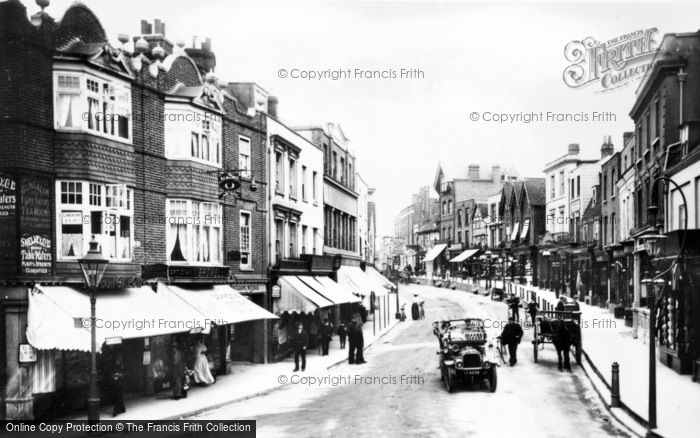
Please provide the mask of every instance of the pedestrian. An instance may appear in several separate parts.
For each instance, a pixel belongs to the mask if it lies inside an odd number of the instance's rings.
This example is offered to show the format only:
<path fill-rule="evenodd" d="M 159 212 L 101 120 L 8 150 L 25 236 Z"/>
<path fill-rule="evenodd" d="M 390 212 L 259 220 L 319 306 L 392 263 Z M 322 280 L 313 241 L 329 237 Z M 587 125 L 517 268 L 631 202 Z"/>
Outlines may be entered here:
<path fill-rule="evenodd" d="M 309 335 L 303 327 L 303 324 L 299 323 L 296 332 L 292 335 L 291 340 L 291 345 L 294 351 L 294 359 L 295 367 L 293 372 L 299 371 L 299 360 L 301 356 L 301 371 L 304 371 L 306 366 L 306 354 L 307 348 L 309 344 Z"/>
<path fill-rule="evenodd" d="M 183 355 L 179 348 L 178 344 L 175 341 L 171 346 L 171 385 L 173 393 L 173 398 L 177 400 L 186 396 L 186 395 L 183 389 L 183 383 L 185 376 L 185 367 Z"/>
<path fill-rule="evenodd" d="M 558 311 L 565 311 L 566 309 L 566 304 L 564 295 L 560 295 L 562 296 L 559 296 L 559 300 L 556 306 L 555 310 Z"/>
<path fill-rule="evenodd" d="M 345 349 L 347 333 L 347 330 L 344 321 L 341 320 L 341 321 L 337 330 L 337 333 L 339 337 L 340 347 L 340 349 Z"/>
<path fill-rule="evenodd" d="M 329 344 L 333 334 L 334 328 L 330 322 L 328 318 L 325 318 L 323 324 L 320 329 L 321 344 L 322 352 L 322 356 L 327 356 L 329 352 Z"/>
<path fill-rule="evenodd" d="M 356 351 L 355 364 L 362 364 L 366 363 L 363 356 L 364 340 L 362 325 L 358 320 L 355 330 L 355 345 Z"/>
<path fill-rule="evenodd" d="M 113 406 L 113 417 L 125 412 L 125 408 L 123 396 L 123 384 L 124 372 L 121 354 L 118 354 L 115 360 L 114 366 L 110 375 L 110 389 Z"/>
<path fill-rule="evenodd" d="M 560 296 L 560 281 L 558 278 L 554 278 L 554 280 L 552 281 L 555 294 L 556 298 L 559 298 Z"/>
<path fill-rule="evenodd" d="M 515 294 L 511 294 L 511 297 L 509 303 L 512 314 L 513 317 L 516 322 L 519 322 L 519 317 L 520 299 L 519 297 L 514 295 Z"/>
<path fill-rule="evenodd" d="M 539 306 L 536 301 L 533 297 L 530 302 L 529 302 L 527 306 L 528 312 L 530 316 L 532 326 L 533 325 L 534 325 L 536 321 L 536 316 L 538 312 Z"/>
<path fill-rule="evenodd" d="M 501 343 L 507 345 L 509 354 L 509 362 L 512 367 L 517 363 L 517 348 L 523 336 L 523 330 L 519 323 L 516 323 L 513 317 L 510 317 L 500 336 Z"/>
<path fill-rule="evenodd" d="M 349 343 L 348 354 L 348 364 L 355 364 L 356 344 L 356 325 L 354 319 L 352 319 L 348 322 L 347 331 L 348 339 Z"/>
<path fill-rule="evenodd" d="M 210 370 L 208 360 L 206 355 L 207 351 L 207 348 L 202 339 L 200 339 L 194 349 L 195 356 L 195 360 L 193 368 L 194 374 L 194 380 L 197 384 L 205 386 L 216 382 Z"/>
<path fill-rule="evenodd" d="M 419 312 L 420 318 L 421 320 L 425 319 L 424 301 L 422 299 L 419 303 Z"/>

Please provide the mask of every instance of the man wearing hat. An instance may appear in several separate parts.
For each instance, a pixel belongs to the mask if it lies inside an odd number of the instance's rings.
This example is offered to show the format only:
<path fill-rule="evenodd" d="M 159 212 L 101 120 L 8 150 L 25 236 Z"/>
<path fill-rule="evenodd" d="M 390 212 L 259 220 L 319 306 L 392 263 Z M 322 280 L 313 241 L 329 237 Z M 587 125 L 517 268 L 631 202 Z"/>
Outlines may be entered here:
<path fill-rule="evenodd" d="M 295 367 L 293 372 L 299 371 L 299 359 L 301 356 L 301 371 L 304 371 L 306 366 L 306 352 L 309 342 L 309 336 L 308 332 L 304 329 L 302 323 L 298 323 L 297 330 L 291 337 L 291 345 L 294 351 L 294 357 Z"/>

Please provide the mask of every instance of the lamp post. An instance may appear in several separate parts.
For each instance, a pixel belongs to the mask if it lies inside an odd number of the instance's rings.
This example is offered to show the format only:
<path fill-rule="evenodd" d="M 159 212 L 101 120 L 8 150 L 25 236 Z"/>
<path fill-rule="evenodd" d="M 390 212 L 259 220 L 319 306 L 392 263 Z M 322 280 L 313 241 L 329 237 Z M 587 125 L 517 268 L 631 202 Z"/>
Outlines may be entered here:
<path fill-rule="evenodd" d="M 492 267 L 492 253 L 490 250 L 486 250 L 484 254 L 486 258 L 487 264 L 487 282 L 486 287 L 488 291 L 491 288 L 492 284 L 491 285 Z"/>
<path fill-rule="evenodd" d="M 99 421 L 100 398 L 97 383 L 96 344 L 96 291 L 100 283 L 109 262 L 109 260 L 103 257 L 99 248 L 99 244 L 95 240 L 94 234 L 89 244 L 89 249 L 86 255 L 82 258 L 78 260 L 86 285 L 90 292 L 91 317 L 91 365 L 89 382 L 88 407 L 88 421 L 93 422 Z"/>
<path fill-rule="evenodd" d="M 649 388 L 648 425 L 649 431 L 657 427 L 656 414 L 656 351 L 655 347 L 656 317 L 656 296 L 660 295 L 666 282 L 661 278 L 662 274 L 658 270 L 652 278 L 648 271 L 645 271 L 645 277 L 641 282 L 646 286 L 647 292 L 647 298 L 649 309 Z"/>

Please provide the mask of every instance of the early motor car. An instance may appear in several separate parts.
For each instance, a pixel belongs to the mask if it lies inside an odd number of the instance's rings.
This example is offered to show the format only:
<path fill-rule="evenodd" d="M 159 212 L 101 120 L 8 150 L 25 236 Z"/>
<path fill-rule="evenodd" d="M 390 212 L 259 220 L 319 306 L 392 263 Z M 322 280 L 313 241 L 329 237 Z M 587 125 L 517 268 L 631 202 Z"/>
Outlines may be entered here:
<path fill-rule="evenodd" d="M 438 351 L 440 372 L 448 392 L 453 392 L 458 383 L 477 384 L 486 383 L 490 392 L 495 392 L 497 385 L 497 369 L 498 365 L 496 347 L 488 341 L 483 319 L 474 318 L 439 321 L 433 323 L 434 331 L 439 340 L 440 350 Z"/>

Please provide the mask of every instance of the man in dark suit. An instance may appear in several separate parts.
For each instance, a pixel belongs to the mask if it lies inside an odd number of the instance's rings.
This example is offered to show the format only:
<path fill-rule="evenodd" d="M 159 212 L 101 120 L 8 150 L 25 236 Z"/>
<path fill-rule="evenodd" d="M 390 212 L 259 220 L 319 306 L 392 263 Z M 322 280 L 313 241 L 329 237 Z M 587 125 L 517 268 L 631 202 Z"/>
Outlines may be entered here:
<path fill-rule="evenodd" d="M 507 345 L 509 353 L 509 362 L 512 367 L 517 363 L 517 348 L 523 336 L 523 331 L 520 324 L 516 323 L 513 317 L 510 317 L 508 322 L 501 333 L 501 343 Z"/>
<path fill-rule="evenodd" d="M 356 346 L 356 323 L 354 319 L 351 319 L 348 323 L 347 327 L 348 345 L 348 364 L 355 364 L 355 356 L 357 347 Z"/>
<path fill-rule="evenodd" d="M 309 340 L 309 334 L 304 330 L 303 325 L 299 323 L 296 331 L 291 337 L 291 345 L 294 351 L 294 359 L 295 365 L 294 372 L 299 371 L 299 359 L 301 356 L 301 371 L 305 371 L 306 361 L 306 351 L 308 346 Z"/>
<path fill-rule="evenodd" d="M 357 349 L 355 362 L 358 364 L 363 364 L 367 362 L 364 359 L 363 353 L 364 343 L 364 339 L 362 327 L 362 323 L 357 320 L 354 332 L 355 334 L 355 348 Z"/>
<path fill-rule="evenodd" d="M 328 355 L 329 351 L 329 344 L 333 334 L 334 328 L 327 318 L 324 321 L 324 322 L 319 331 L 321 339 L 322 355 L 324 356 Z"/>

